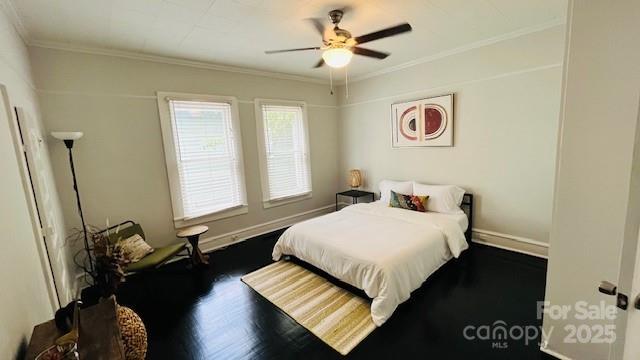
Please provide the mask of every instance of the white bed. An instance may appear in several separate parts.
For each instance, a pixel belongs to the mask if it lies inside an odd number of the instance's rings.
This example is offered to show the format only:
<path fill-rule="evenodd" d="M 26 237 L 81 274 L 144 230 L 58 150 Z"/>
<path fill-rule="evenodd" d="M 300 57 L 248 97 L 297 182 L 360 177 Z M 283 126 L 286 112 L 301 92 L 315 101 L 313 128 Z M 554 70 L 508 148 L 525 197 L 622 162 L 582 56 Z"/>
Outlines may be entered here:
<path fill-rule="evenodd" d="M 464 233 L 468 225 L 467 216 L 462 212 L 457 214 L 425 213 L 389 207 L 379 202 L 349 206 L 339 211 L 299 223 L 286 230 L 277 242 L 273 250 L 273 259 L 277 261 L 284 255 L 292 255 L 365 292 L 373 300 L 371 308 L 373 322 L 379 327 L 389 319 L 399 304 L 407 300 L 411 292 L 416 289 L 434 272 L 453 257 L 458 257 L 468 246 Z"/>

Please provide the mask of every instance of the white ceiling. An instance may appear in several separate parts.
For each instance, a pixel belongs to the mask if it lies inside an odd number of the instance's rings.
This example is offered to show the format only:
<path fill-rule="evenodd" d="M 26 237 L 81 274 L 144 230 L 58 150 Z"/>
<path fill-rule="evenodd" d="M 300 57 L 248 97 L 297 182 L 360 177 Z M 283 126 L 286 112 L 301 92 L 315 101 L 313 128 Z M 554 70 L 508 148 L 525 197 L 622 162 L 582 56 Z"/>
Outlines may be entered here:
<path fill-rule="evenodd" d="M 306 18 L 314 17 L 326 19 L 328 10 L 350 6 L 340 25 L 356 36 L 403 22 L 409 22 L 414 30 L 410 33 L 365 44 L 368 48 L 391 52 L 391 56 L 382 61 L 356 56 L 349 69 L 351 76 L 360 76 L 522 29 L 564 21 L 567 1 L 561 0 L 349 0 L 342 1 L 319 0 L 12 0 L 30 43 L 56 43 L 95 48 L 128 51 L 308 76 L 327 78 L 328 68 L 311 69 L 320 57 L 319 51 L 265 55 L 263 50 L 313 46 L 320 46 L 320 38 Z"/>

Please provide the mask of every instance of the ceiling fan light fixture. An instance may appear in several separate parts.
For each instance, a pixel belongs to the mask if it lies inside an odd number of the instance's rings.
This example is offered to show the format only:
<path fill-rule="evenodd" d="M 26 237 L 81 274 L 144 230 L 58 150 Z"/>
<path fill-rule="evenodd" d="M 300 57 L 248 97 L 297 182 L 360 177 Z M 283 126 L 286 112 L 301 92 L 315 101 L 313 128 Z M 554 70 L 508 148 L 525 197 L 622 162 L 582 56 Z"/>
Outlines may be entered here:
<path fill-rule="evenodd" d="M 353 55 L 353 52 L 346 48 L 332 48 L 324 51 L 322 55 L 324 62 L 329 66 L 333 68 L 341 68 L 349 64 Z"/>

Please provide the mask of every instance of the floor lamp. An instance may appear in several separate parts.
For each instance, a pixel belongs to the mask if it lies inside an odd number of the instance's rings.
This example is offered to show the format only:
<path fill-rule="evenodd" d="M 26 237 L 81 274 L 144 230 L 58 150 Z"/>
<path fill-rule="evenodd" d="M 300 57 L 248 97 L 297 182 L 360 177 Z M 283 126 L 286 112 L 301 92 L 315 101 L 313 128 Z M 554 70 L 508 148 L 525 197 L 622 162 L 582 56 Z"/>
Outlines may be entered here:
<path fill-rule="evenodd" d="M 72 150 L 74 143 L 74 141 L 79 139 L 83 136 L 83 132 L 52 132 L 51 135 L 55 138 L 63 141 L 68 150 L 70 166 L 73 180 L 73 187 L 76 195 L 76 199 L 78 210 L 82 224 L 82 229 L 84 240 L 84 246 L 89 262 L 89 270 L 92 275 L 94 274 L 93 262 L 89 244 L 83 212 L 77 183 Z"/>

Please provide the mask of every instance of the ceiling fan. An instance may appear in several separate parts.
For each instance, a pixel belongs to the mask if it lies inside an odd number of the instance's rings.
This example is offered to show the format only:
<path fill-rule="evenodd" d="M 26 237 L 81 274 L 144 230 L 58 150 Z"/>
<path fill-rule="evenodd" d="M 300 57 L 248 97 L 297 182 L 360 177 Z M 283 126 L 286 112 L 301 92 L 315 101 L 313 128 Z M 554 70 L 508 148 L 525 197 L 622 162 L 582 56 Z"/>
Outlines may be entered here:
<path fill-rule="evenodd" d="M 334 36 L 324 37 L 325 33 L 325 27 L 319 19 L 309 19 L 313 22 L 316 29 L 322 36 L 322 46 L 290 49 L 265 51 L 266 54 L 300 51 L 317 50 L 323 50 L 322 59 L 313 67 L 318 68 L 326 64 L 333 68 L 340 68 L 348 65 L 352 58 L 353 54 L 379 59 L 384 59 L 390 55 L 390 53 L 371 50 L 358 45 L 412 31 L 411 25 L 407 23 L 401 24 L 356 37 L 352 37 L 350 32 L 338 26 L 344 14 L 343 10 L 337 9 L 329 12 L 329 18 L 334 25 L 333 30 Z"/>

